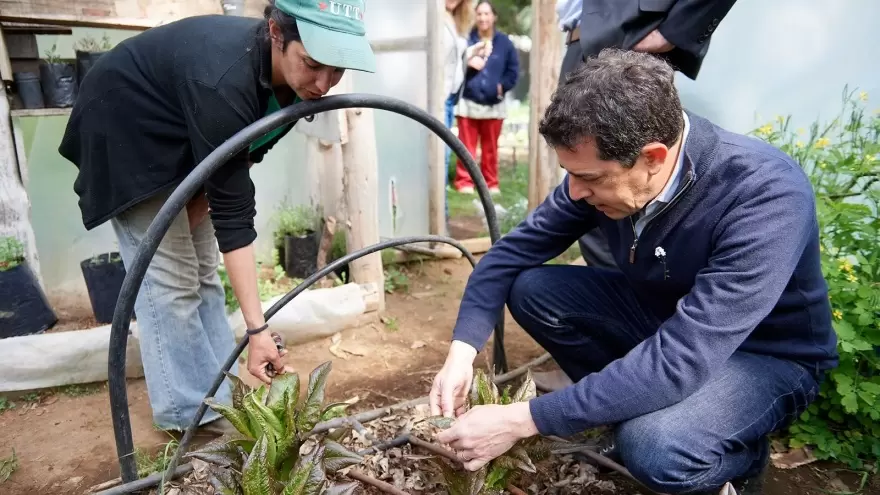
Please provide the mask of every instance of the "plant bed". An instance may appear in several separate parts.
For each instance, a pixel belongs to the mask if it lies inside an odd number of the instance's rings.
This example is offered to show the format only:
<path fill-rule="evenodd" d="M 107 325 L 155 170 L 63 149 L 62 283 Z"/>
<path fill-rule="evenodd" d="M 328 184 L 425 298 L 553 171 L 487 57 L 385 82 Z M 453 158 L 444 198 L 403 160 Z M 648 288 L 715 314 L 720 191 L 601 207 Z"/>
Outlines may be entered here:
<path fill-rule="evenodd" d="M 24 249 L 20 242 L 10 237 L 0 238 L 0 338 L 22 336 L 41 333 L 52 327 L 58 321 L 33 272 L 24 258 Z"/>
<path fill-rule="evenodd" d="M 111 323 L 119 295 L 126 273 L 120 254 L 115 251 L 94 256 L 81 262 L 80 265 L 87 288 L 91 305 L 97 323 Z"/>
<path fill-rule="evenodd" d="M 323 386 L 330 369 L 329 361 L 311 372 L 307 394 L 299 401 L 299 379 L 295 374 L 287 375 L 283 382 L 276 378 L 278 389 L 250 389 L 234 378 L 233 408 L 208 403 L 240 429 L 241 435 L 222 438 L 197 451 L 188 453 L 190 474 L 173 485 L 184 493 L 200 487 L 222 487 L 222 493 L 295 493 L 303 495 L 339 493 L 362 493 L 448 493 L 452 495 L 482 495 L 508 493 L 616 493 L 615 483 L 596 479 L 597 468 L 573 458 L 571 451 L 590 447 L 584 444 L 535 437 L 520 442 L 509 451 L 479 471 L 469 472 L 462 469 L 452 452 L 430 441 L 442 429 L 449 426 L 452 420 L 430 416 L 426 397 L 351 416 L 341 416 L 350 403 L 323 405 Z M 469 405 L 498 404 L 530 399 L 537 392 L 528 370 L 546 360 L 546 356 L 497 378 L 477 370 Z M 515 392 L 510 385 L 501 390 L 497 387 L 525 375 Z"/>

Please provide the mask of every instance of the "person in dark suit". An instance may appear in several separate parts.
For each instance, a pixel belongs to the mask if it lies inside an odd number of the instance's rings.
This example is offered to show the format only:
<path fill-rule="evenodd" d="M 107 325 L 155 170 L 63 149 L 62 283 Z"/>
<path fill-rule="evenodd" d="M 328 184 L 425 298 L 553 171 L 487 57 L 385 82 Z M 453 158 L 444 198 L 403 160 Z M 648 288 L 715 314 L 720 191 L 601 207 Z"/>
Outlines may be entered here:
<path fill-rule="evenodd" d="M 736 0 L 558 0 L 557 7 L 560 28 L 566 33 L 566 50 L 561 66 L 560 83 L 589 57 L 596 56 L 603 48 L 618 48 L 655 54 L 665 60 L 676 70 L 692 80 L 696 79 L 708 50 L 711 37 Z M 582 255 L 588 265 L 617 270 L 604 235 L 597 229 L 578 240 Z"/>

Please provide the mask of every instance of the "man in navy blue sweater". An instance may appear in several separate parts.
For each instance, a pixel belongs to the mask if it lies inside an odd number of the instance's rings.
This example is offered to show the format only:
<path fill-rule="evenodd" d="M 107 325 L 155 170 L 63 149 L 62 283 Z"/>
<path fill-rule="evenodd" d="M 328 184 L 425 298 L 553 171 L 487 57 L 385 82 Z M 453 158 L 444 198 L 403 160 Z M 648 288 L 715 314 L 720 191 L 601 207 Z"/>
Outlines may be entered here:
<path fill-rule="evenodd" d="M 572 383 L 522 404 L 476 407 L 463 414 L 437 439 L 455 449 L 468 469 L 477 469 L 509 449 L 516 440 L 537 434 L 567 436 L 601 425 L 615 425 L 616 452 L 635 477 L 652 489 L 667 493 L 715 493 L 730 480 L 739 489 L 763 471 L 769 455 L 768 434 L 795 419 L 815 398 L 824 373 L 838 364 L 826 283 L 820 269 L 818 229 L 812 185 L 797 163 L 783 152 L 759 140 L 726 131 L 682 109 L 673 81 L 673 72 L 667 63 L 648 54 L 608 49 L 588 61 L 557 90 L 539 128 L 568 174 L 560 186 L 514 230 L 502 238 L 482 259 L 467 283 L 447 360 L 435 379 L 430 400 L 434 414 L 459 415 L 471 384 L 473 362 L 507 305 L 517 322 L 552 355 Z M 584 232 L 598 228 L 606 234 L 620 272 L 598 268 L 543 264 L 569 248 Z"/>

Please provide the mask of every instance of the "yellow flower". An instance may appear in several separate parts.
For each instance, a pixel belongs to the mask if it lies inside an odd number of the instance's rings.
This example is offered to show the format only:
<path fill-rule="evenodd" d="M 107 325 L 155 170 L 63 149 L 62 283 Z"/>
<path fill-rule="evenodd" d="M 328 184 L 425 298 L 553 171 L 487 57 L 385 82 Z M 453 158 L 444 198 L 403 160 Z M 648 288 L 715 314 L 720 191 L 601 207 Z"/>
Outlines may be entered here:
<path fill-rule="evenodd" d="M 816 149 L 821 149 L 825 147 L 830 144 L 830 140 L 829 139 L 825 137 L 821 137 L 816 141 L 814 145 Z"/>
<path fill-rule="evenodd" d="M 846 273 L 851 273 L 853 268 L 852 264 L 849 261 L 845 259 L 841 258 L 840 260 L 839 269 L 840 270 Z"/>
<path fill-rule="evenodd" d="M 868 93 L 864 91 L 861 91 L 859 94 L 859 99 L 862 101 L 868 101 Z"/>
<path fill-rule="evenodd" d="M 771 124 L 766 124 L 763 126 L 761 126 L 758 130 L 759 133 L 764 135 L 768 135 L 772 132 L 772 128 L 773 129 Z"/>
<path fill-rule="evenodd" d="M 876 160 L 876 159 L 875 155 L 872 155 L 870 154 L 865 156 L 865 160 L 870 163 Z"/>
<path fill-rule="evenodd" d="M 784 121 L 784 117 L 780 115 L 777 115 L 775 119 L 778 123 L 782 124 Z M 877 112 L 880 113 L 880 108 L 878 108 Z"/>
<path fill-rule="evenodd" d="M 833 313 L 834 318 L 838 320 L 842 319 L 843 315 L 841 311 L 837 310 L 834 310 Z"/>
<path fill-rule="evenodd" d="M 798 128 L 797 130 L 797 134 L 802 135 L 806 132 L 805 131 L 803 128 Z"/>
<path fill-rule="evenodd" d="M 854 275 L 850 273 L 847 277 L 850 282 L 857 282 L 858 280 L 858 278 Z"/>
<path fill-rule="evenodd" d="M 825 169 L 827 166 L 828 165 L 824 162 L 820 162 L 819 165 L 820 168 Z"/>
<path fill-rule="evenodd" d="M 798 148 L 802 148 L 804 147 L 804 143 L 800 140 L 796 142 L 795 145 Z"/>

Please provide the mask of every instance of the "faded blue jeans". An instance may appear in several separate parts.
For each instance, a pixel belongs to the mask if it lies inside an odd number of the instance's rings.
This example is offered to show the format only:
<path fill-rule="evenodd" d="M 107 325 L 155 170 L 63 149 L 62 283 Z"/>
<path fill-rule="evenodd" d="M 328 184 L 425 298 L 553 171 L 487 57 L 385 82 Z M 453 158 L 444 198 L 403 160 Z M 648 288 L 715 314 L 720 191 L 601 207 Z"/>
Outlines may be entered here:
<path fill-rule="evenodd" d="M 136 299 L 135 309 L 140 347 L 147 388 L 155 424 L 165 430 L 183 430 L 188 426 L 211 386 L 223 363 L 235 348 L 234 334 L 227 320 L 224 289 L 217 271 L 220 257 L 211 221 L 207 217 L 192 233 L 185 208 L 174 220 L 150 263 Z M 147 229 L 170 193 L 163 193 L 135 205 L 111 220 L 118 241 L 123 262 L 130 266 Z M 231 404 L 231 389 L 225 380 L 214 398 L 220 403 Z M 218 419 L 220 415 L 209 408 L 201 424 Z"/>
<path fill-rule="evenodd" d="M 791 422 L 814 400 L 818 392 L 817 382 L 807 369 L 793 362 L 756 354 L 736 352 L 719 371 L 698 391 L 677 404 L 615 425 L 615 442 L 623 463 L 636 478 L 654 490 L 663 493 L 717 492 L 726 482 L 756 475 L 769 455 L 767 435 Z M 510 291 L 508 306 L 513 317 L 556 361 L 565 373 L 575 382 L 621 357 L 659 328 L 661 320 L 644 309 L 620 272 L 588 267 L 545 265 L 521 272 Z"/>

